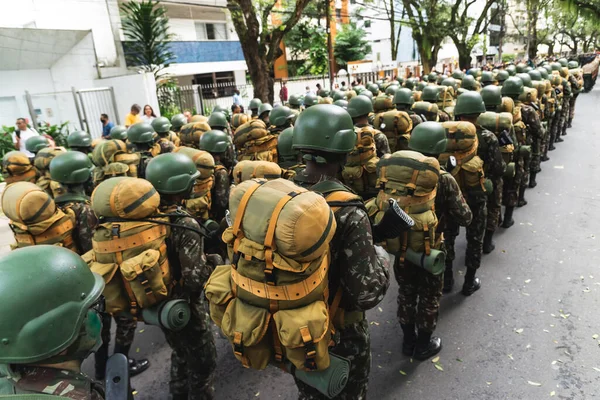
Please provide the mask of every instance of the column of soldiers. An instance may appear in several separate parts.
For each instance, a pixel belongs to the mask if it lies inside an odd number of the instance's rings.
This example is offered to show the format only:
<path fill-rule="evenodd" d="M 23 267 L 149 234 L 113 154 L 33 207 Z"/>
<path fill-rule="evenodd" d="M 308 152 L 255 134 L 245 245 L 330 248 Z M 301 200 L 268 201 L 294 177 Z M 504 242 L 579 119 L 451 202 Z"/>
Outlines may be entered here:
<path fill-rule="evenodd" d="M 294 357 L 277 324 L 287 323 L 279 310 L 290 308 L 275 297 L 290 292 L 291 285 L 315 276 L 305 256 L 284 254 L 277 235 L 286 205 L 306 192 L 316 192 L 332 210 L 326 236 L 310 248 L 327 246 L 325 265 L 323 301 L 331 323 L 319 334 L 311 324 L 300 329 L 298 347 L 306 349 L 298 368 L 309 370 L 328 368 L 321 357 L 324 351 L 350 360 L 349 381 L 336 399 L 365 398 L 370 370 L 370 334 L 365 312 L 378 304 L 388 291 L 391 265 L 398 284 L 398 318 L 403 334 L 402 353 L 423 361 L 442 351 L 442 340 L 434 336 L 442 294 L 454 291 L 455 241 L 461 226 L 466 228 L 467 246 L 462 294 L 469 297 L 483 285 L 476 275 L 485 255 L 494 250 L 493 232 L 514 225 L 514 208 L 526 206 L 525 190 L 536 186 L 542 163 L 571 126 L 583 76 L 576 62 L 562 59 L 533 68 L 518 63 L 493 71 L 455 71 L 450 77 L 433 73 L 422 77 L 358 85 L 347 90 L 321 91 L 316 95 L 291 95 L 289 105 L 272 106 L 254 98 L 250 103 L 251 115 L 214 111 L 208 118 L 197 114 L 189 123 L 183 114 L 111 130 L 110 138 L 96 142 L 85 132 L 72 132 L 68 138 L 68 149 L 51 148 L 43 136 L 27 140 L 26 148 L 36 155 L 32 160 L 18 150 L 4 155 L 1 171 L 8 185 L 1 202 L 15 236 L 15 251 L 0 260 L 0 268 L 8 278 L 0 281 L 0 335 L 5 350 L 0 357 L 4 380 L 0 393 L 48 393 L 75 399 L 103 398 L 102 387 L 80 372 L 81 360 L 95 350 L 97 379 L 104 380 L 112 317 L 117 325 L 115 352 L 128 356 L 137 324 L 147 311 L 175 300 L 187 304 L 187 324 L 176 329 L 161 325 L 172 351 L 170 390 L 173 399 L 212 399 L 211 382 L 216 365 L 216 351 L 208 313 L 231 341 L 235 356 L 246 366 L 263 369 L 267 362 L 283 366 Z M 258 195 L 270 187 L 284 190 L 261 237 L 253 237 L 252 229 L 266 221 L 240 211 L 262 200 L 266 208 L 269 196 Z M 257 313 L 268 313 L 270 320 L 257 344 L 236 321 L 254 321 Z M 402 232 L 387 219 L 393 207 L 400 207 L 414 222 L 412 229 Z M 301 400 L 326 398 L 318 389 L 296 378 Z M 128 358 L 131 376 L 148 369 L 149 360 Z M 13 294 L 20 278 L 35 281 L 28 293 Z M 268 303 L 243 303 L 246 287 Z M 49 340 L 41 340 L 48 325 L 64 327 L 53 332 Z M 214 288 L 222 272 L 227 275 L 223 287 Z M 332 334 L 324 349 L 317 337 Z M 228 317 L 235 299 L 239 314 Z M 96 307 L 103 292 L 107 307 Z M 250 267 L 259 271 L 245 276 Z M 289 271 L 300 274 L 291 280 Z"/>

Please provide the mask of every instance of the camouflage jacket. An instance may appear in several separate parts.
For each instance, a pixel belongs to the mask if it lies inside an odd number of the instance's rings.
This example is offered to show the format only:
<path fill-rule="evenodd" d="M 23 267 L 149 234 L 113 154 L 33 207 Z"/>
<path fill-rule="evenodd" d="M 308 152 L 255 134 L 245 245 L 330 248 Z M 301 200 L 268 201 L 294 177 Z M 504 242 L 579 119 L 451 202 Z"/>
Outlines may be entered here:
<path fill-rule="evenodd" d="M 569 74 L 568 78 L 568 82 L 569 82 L 571 86 L 571 90 L 573 94 L 574 95 L 578 95 L 581 89 L 581 88 L 577 79 L 573 74 Z"/>
<path fill-rule="evenodd" d="M 381 158 L 383 155 L 392 153 L 391 152 L 391 151 L 387 137 L 381 131 L 377 130 L 375 130 L 375 134 L 374 138 L 376 146 L 377 157 Z"/>
<path fill-rule="evenodd" d="M 175 150 L 176 146 L 173 142 L 166 138 L 160 138 L 157 142 L 158 145 L 160 149 L 160 153 L 159 154 L 162 154 L 169 153 Z M 155 156 L 158 154 L 153 154 Z"/>
<path fill-rule="evenodd" d="M 436 215 L 439 221 L 438 228 L 438 232 L 443 231 L 446 220 L 450 219 L 461 226 L 468 226 L 472 219 L 472 212 L 463 196 L 460 188 L 454 177 L 449 173 L 445 171 L 441 171 L 438 183 L 435 201 L 435 209 Z"/>
<path fill-rule="evenodd" d="M 213 219 L 217 221 L 221 221 L 225 217 L 225 213 L 228 208 L 229 195 L 230 191 L 230 179 L 228 170 L 221 164 L 217 163 L 214 175 L 214 183 L 211 192 L 212 202 L 210 214 Z"/>
<path fill-rule="evenodd" d="M 534 108 L 530 105 L 519 102 L 515 102 L 516 105 L 521 107 L 521 112 L 522 120 L 527 127 L 527 137 L 529 143 L 529 139 L 540 139 L 543 135 L 543 128 L 538 114 Z"/>
<path fill-rule="evenodd" d="M 343 294 L 340 307 L 347 311 L 365 311 L 374 307 L 382 301 L 390 284 L 389 277 L 389 258 L 383 249 L 379 247 L 378 252 L 374 245 L 369 217 L 363 208 L 354 206 L 347 206 L 339 209 L 335 215 L 337 226 L 336 232 L 330 244 L 331 258 L 329 279 L 330 291 L 330 300 L 341 286 Z M 308 188 L 323 180 L 334 180 L 328 177 L 316 177 L 307 176 L 305 181 L 295 183 Z"/>
<path fill-rule="evenodd" d="M 493 180 L 502 177 L 506 168 L 506 165 L 501 154 L 498 140 L 495 134 L 477 125 L 476 128 L 477 129 L 478 143 L 477 155 L 484 161 L 484 172 L 486 177 Z"/>
<path fill-rule="evenodd" d="M 420 116 L 412 111 L 409 111 L 407 112 L 412 121 L 413 129 L 419 124 L 422 122 L 425 122 L 425 119 Z"/>
<path fill-rule="evenodd" d="M 97 218 L 91 207 L 91 203 L 88 201 L 79 201 L 61 202 L 61 196 L 56 199 L 57 205 L 63 210 L 70 209 L 75 213 L 76 221 L 73 231 L 73 240 L 79 252 L 78 255 L 83 255 L 92 249 L 92 238 L 98 222 Z"/>
<path fill-rule="evenodd" d="M 90 378 L 82 373 L 78 373 L 71 371 L 45 367 L 33 366 L 23 366 L 15 369 L 15 374 L 7 379 L 13 386 L 13 394 L 37 394 L 54 395 L 76 400 L 101 400 L 105 398 L 104 389 Z"/>

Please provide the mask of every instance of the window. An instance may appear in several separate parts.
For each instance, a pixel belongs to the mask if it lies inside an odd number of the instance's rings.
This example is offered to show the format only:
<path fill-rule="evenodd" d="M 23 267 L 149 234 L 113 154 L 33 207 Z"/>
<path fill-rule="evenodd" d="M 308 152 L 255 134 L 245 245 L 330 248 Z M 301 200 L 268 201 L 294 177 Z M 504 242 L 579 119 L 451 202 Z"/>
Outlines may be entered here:
<path fill-rule="evenodd" d="M 196 22 L 195 24 L 197 40 L 201 41 L 206 40 L 227 40 L 227 25 L 224 23 L 212 23 Z"/>

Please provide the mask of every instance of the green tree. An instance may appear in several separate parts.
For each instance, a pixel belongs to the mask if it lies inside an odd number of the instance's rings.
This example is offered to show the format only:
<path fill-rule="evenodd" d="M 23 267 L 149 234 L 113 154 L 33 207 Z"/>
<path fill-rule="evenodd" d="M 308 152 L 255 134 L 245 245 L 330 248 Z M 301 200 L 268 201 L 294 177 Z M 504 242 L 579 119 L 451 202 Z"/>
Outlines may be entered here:
<path fill-rule="evenodd" d="M 355 24 L 351 23 L 342 26 L 342 28 L 336 36 L 334 48 L 334 54 L 336 63 L 346 70 L 348 62 L 353 61 L 363 60 L 367 54 L 371 53 L 371 47 L 367 40 L 365 39 L 366 33 L 362 28 L 358 28 Z"/>
<path fill-rule="evenodd" d="M 275 60 L 283 54 L 280 45 L 283 38 L 299 21 L 305 8 L 310 0 L 290 0 L 284 3 L 284 10 L 273 10 L 278 1 L 274 0 L 227 0 L 227 6 L 231 15 L 232 22 L 239 38 L 242 49 L 254 87 L 254 96 L 265 102 L 274 102 L 274 87 L 273 68 Z M 270 21 L 272 12 L 280 15 L 281 22 L 274 23 Z"/>
<path fill-rule="evenodd" d="M 128 65 L 136 67 L 144 71 L 153 73 L 158 87 L 169 80 L 164 70 L 177 59 L 170 49 L 170 41 L 174 39 L 174 35 L 169 32 L 169 22 L 165 8 L 159 5 L 158 1 L 149 0 L 140 2 L 132 1 L 121 4 L 120 8 L 122 16 L 122 28 L 126 41 L 126 60 Z"/>
<path fill-rule="evenodd" d="M 299 23 L 286 35 L 285 39 L 286 47 L 294 64 L 298 66 L 295 71 L 295 75 L 306 75 L 304 74 L 319 75 L 324 74 L 328 68 L 327 34 L 323 28 L 306 20 Z"/>

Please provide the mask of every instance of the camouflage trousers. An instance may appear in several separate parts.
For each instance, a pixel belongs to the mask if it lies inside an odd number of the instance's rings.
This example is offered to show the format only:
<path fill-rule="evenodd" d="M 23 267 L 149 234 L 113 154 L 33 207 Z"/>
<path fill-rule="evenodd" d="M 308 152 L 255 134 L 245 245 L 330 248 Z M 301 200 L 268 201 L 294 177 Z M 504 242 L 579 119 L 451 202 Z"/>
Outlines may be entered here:
<path fill-rule="evenodd" d="M 465 260 L 465 266 L 468 268 L 477 269 L 480 267 L 483 248 L 483 239 L 485 232 L 487 221 L 487 195 L 477 194 L 479 195 L 469 195 L 465 196 L 473 215 L 472 222 L 466 229 L 467 246 Z M 444 236 L 447 262 L 455 261 L 455 240 L 459 233 L 460 226 L 455 222 L 450 219 L 448 222 L 444 231 Z"/>
<path fill-rule="evenodd" d="M 210 328 L 209 317 L 202 300 L 193 301 L 190 323 L 182 330 L 176 332 L 163 329 L 166 339 L 172 350 L 170 380 L 169 386 L 171 395 L 182 397 L 187 395 L 188 400 L 206 400 L 213 399 L 213 390 L 211 386 L 213 373 L 216 367 L 216 349 L 213 335 Z"/>
<path fill-rule="evenodd" d="M 557 138 L 560 135 L 565 135 L 566 133 L 566 128 L 568 120 L 569 110 L 569 100 L 568 98 L 563 101 L 563 103 L 560 118 L 557 134 Z"/>
<path fill-rule="evenodd" d="M 569 105 L 569 114 L 568 123 L 571 123 L 574 118 L 575 112 L 575 108 L 578 95 L 578 94 L 570 98 Z"/>
<path fill-rule="evenodd" d="M 364 319 L 363 321 L 351 324 L 338 331 L 339 339 L 334 347 L 330 349 L 330 352 L 350 360 L 351 364 L 348 382 L 344 390 L 335 398 L 341 400 L 365 400 L 367 396 L 368 381 L 371 365 L 370 336 L 368 320 Z M 296 379 L 296 383 L 299 393 L 298 400 L 326 400 L 327 398 L 317 390 Z"/>
<path fill-rule="evenodd" d="M 486 229 L 493 232 L 497 229 L 501 216 L 501 211 L 503 192 L 503 177 L 492 179 L 493 188 L 493 192 L 488 195 L 487 206 L 487 220 Z"/>
<path fill-rule="evenodd" d="M 398 304 L 397 316 L 401 324 L 416 324 L 418 330 L 422 330 L 433 332 L 436 327 L 439 313 L 440 299 L 442 296 L 443 278 L 443 274 L 438 275 L 434 275 L 422 268 L 406 261 L 401 265 L 397 256 L 394 263 L 394 273 L 399 286 L 397 302 Z"/>
<path fill-rule="evenodd" d="M 530 158 L 529 169 L 530 173 L 536 173 L 541 171 L 540 165 L 541 159 L 541 147 L 542 139 L 545 134 L 543 126 L 541 130 L 539 136 L 530 136 L 531 154 Z"/>
<path fill-rule="evenodd" d="M 102 344 L 95 354 L 95 368 L 97 377 L 103 377 L 106 369 L 107 360 L 109 356 L 109 348 L 111 340 L 111 332 L 112 318 L 114 318 L 116 323 L 115 352 L 120 352 L 127 356 L 131 345 L 134 339 L 137 322 L 131 316 L 118 315 L 114 317 L 107 313 L 101 313 L 102 323 L 102 328 L 101 332 Z"/>
<path fill-rule="evenodd" d="M 542 152 L 542 156 L 547 156 L 549 149 L 549 148 L 553 146 L 554 140 L 555 137 L 553 133 L 554 125 L 554 117 L 550 116 L 547 121 L 547 125 L 546 134 L 542 143 L 542 147 L 541 152 Z"/>
<path fill-rule="evenodd" d="M 525 158 L 519 153 L 518 148 L 515 151 L 513 156 L 515 165 L 515 173 L 514 177 L 504 177 L 502 187 L 503 194 L 502 197 L 502 205 L 509 207 L 516 207 L 518 203 L 518 196 L 519 188 L 522 184 L 525 173 Z"/>
<path fill-rule="evenodd" d="M 554 143 L 559 136 L 560 135 L 559 130 L 561 118 L 561 113 L 563 112 L 557 110 L 553 118 L 551 126 L 550 143 Z"/>

